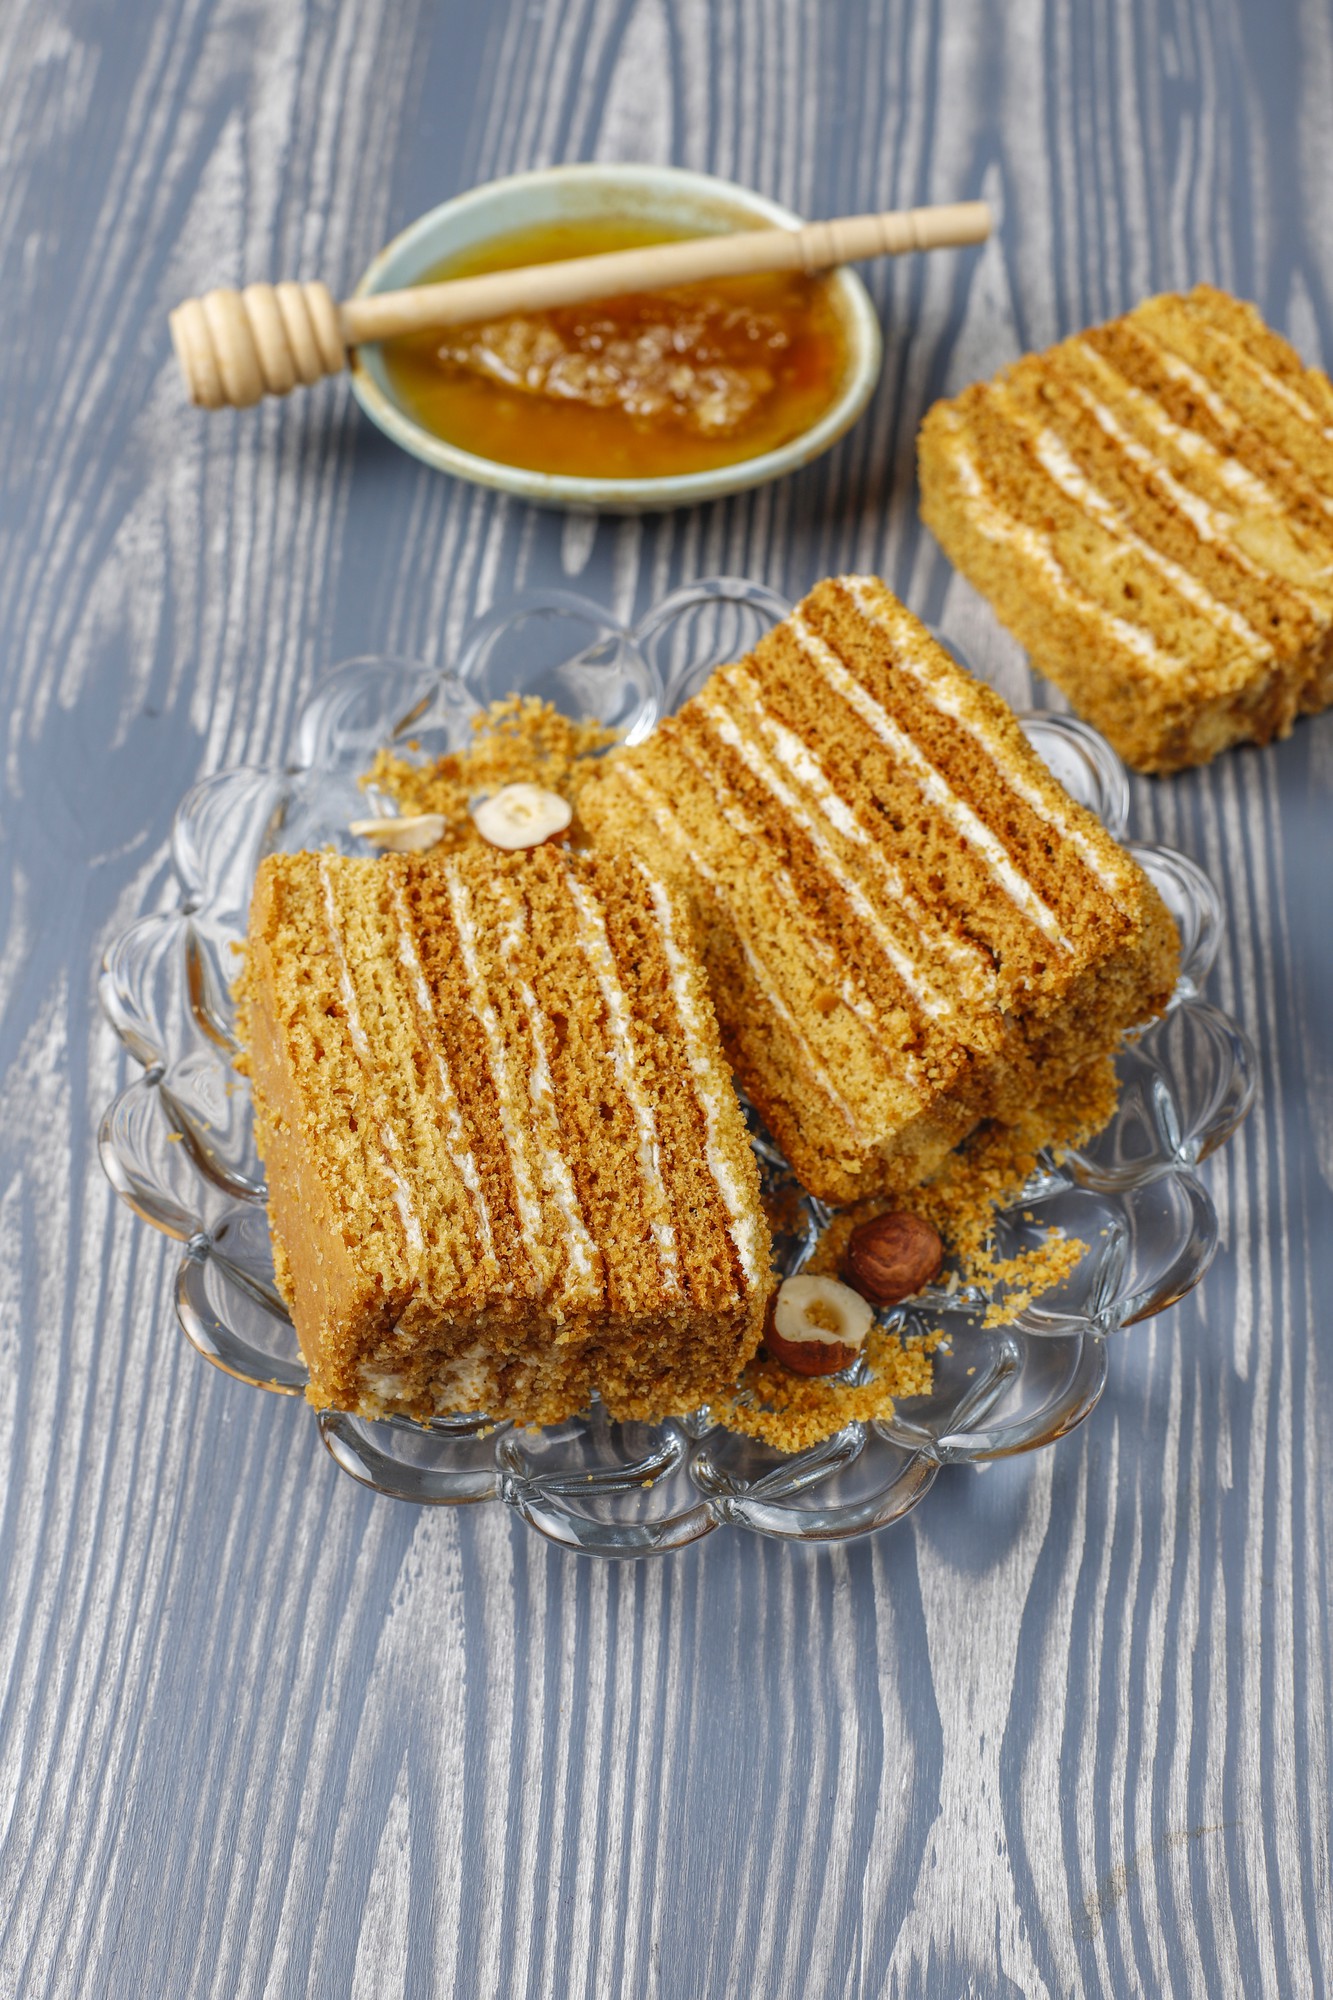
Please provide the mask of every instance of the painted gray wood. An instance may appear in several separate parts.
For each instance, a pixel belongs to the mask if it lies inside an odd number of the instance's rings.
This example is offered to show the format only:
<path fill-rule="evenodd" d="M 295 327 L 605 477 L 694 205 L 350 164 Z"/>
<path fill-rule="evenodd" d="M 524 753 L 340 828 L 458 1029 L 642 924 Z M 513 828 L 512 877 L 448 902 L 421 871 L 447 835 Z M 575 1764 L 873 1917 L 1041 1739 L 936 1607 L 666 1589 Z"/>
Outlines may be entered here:
<path fill-rule="evenodd" d="M 0 1995 L 420 1996 L 1319 1995 L 1329 1988 L 1330 1326 L 1333 1321 L 1333 717 L 1190 778 L 1135 787 L 1137 824 L 1192 851 L 1226 886 L 1232 923 L 1214 985 L 1259 1045 L 1262 1097 L 1249 1125 L 1211 1171 L 1227 1243 L 1201 1292 L 1120 1342 L 1106 1400 L 1083 1431 L 1046 1456 L 943 1478 L 912 1520 L 872 1542 L 814 1554 L 724 1533 L 665 1565 L 593 1566 L 556 1554 L 493 1508 L 434 1514 L 372 1499 L 334 1471 L 305 1413 L 207 1370 L 173 1329 L 169 1249 L 114 1201 L 95 1162 L 95 1124 L 124 1064 L 92 1001 L 100 945 L 135 911 L 169 895 L 166 837 L 173 801 L 200 773 L 281 754 L 299 701 L 336 659 L 369 650 L 445 659 L 463 622 L 520 585 L 568 578 L 627 612 L 689 575 L 730 568 L 794 593 L 834 567 L 874 566 L 979 657 L 1005 693 L 1030 698 L 1023 661 L 916 524 L 911 442 L 932 396 L 1152 289 L 1208 276 L 1251 296 L 1314 358 L 1333 355 L 1333 21 L 1323 0 L 496 0 L 488 7 L 401 0 L 10 0 L 0 12 L 0 709 L 4 730 L 0 1103 Z M 780 487 L 699 513 L 611 524 L 537 514 L 415 468 L 358 419 L 341 384 L 246 415 L 189 413 L 167 362 L 166 308 L 205 283 L 316 273 L 347 284 L 396 225 L 479 178 L 582 156 L 667 159 L 740 178 L 810 214 L 986 193 L 1005 219 L 986 252 L 875 270 L 887 337 L 883 387 L 865 420 L 832 456 Z"/>

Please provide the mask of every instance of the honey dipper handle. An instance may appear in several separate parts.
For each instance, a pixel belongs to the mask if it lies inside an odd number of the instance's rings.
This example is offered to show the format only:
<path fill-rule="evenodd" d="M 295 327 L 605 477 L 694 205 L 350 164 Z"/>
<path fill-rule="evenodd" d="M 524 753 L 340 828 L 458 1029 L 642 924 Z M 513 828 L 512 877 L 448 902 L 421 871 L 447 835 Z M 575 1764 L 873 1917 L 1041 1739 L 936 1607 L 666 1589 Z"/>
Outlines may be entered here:
<path fill-rule="evenodd" d="M 796 230 L 772 228 L 702 237 L 487 274 L 351 299 L 340 308 L 344 338 L 351 344 L 505 315 L 712 279 L 790 270 L 814 272 L 859 259 L 982 241 L 990 233 L 991 211 L 983 201 L 851 217 L 806 225 Z"/>
<path fill-rule="evenodd" d="M 794 270 L 812 273 L 861 259 L 980 242 L 991 233 L 991 213 L 982 201 L 839 218 L 796 228 L 770 228 L 694 238 L 357 297 L 338 306 L 320 282 L 249 285 L 244 291 L 214 290 L 182 304 L 169 316 L 172 340 L 191 400 L 204 407 L 245 406 L 337 372 L 345 365 L 347 346 L 487 318 L 719 278 Z"/>
<path fill-rule="evenodd" d="M 248 407 L 266 394 L 285 395 L 298 383 L 309 385 L 345 366 L 346 350 L 338 308 L 322 282 L 253 284 L 240 291 L 217 289 L 183 303 L 168 316 L 174 349 L 192 402 L 207 408 Z"/>

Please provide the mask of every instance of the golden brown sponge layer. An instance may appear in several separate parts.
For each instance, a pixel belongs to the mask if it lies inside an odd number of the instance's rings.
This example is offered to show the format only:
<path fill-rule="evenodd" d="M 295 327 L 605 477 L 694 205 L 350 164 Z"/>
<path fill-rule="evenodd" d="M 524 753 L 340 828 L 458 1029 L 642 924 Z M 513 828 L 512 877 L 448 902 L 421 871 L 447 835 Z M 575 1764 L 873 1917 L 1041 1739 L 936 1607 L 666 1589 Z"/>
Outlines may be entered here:
<path fill-rule="evenodd" d="M 691 1409 L 731 1383 L 758 1343 L 772 1276 L 757 1175 L 682 903 L 644 859 L 543 849 L 507 857 L 485 853 L 358 860 L 308 853 L 271 855 L 258 870 L 242 994 L 245 1034 L 278 1266 L 319 1406 L 420 1417 L 469 1409 L 544 1424 L 583 1408 L 595 1390 L 619 1419 Z"/>
<path fill-rule="evenodd" d="M 1205 285 L 1187 295 L 1150 298 L 1126 316 L 1031 357 L 928 411 L 918 441 L 923 516 L 956 566 L 981 590 L 1043 671 L 1135 768 L 1164 772 L 1203 762 L 1236 742 L 1286 735 L 1296 717 L 1333 701 L 1333 386 L 1265 325 L 1254 308 Z"/>
<path fill-rule="evenodd" d="M 1113 1048 L 1125 1028 L 1162 1010 L 1176 978 L 1177 941 L 1168 913 L 1137 864 L 1049 776 L 1002 699 L 961 670 L 877 579 L 852 577 L 824 582 L 742 662 L 717 669 L 697 696 L 640 748 L 612 754 L 580 792 L 580 817 L 596 841 L 637 850 L 689 888 L 727 1056 L 806 1187 L 837 1203 L 917 1186 L 981 1119 L 1008 1119 Z"/>

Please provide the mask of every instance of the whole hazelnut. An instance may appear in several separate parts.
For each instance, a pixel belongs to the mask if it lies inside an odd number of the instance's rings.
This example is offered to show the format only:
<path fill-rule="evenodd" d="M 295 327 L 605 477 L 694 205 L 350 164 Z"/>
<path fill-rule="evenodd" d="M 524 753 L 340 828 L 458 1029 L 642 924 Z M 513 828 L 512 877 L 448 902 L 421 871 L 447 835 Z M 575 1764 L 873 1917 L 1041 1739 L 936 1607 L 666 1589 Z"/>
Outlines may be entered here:
<path fill-rule="evenodd" d="M 876 1305 L 894 1305 L 918 1292 L 937 1276 L 943 1260 L 943 1244 L 935 1228 L 920 1218 L 904 1211 L 891 1211 L 857 1225 L 848 1241 L 845 1258 L 845 1275 L 848 1283 Z"/>

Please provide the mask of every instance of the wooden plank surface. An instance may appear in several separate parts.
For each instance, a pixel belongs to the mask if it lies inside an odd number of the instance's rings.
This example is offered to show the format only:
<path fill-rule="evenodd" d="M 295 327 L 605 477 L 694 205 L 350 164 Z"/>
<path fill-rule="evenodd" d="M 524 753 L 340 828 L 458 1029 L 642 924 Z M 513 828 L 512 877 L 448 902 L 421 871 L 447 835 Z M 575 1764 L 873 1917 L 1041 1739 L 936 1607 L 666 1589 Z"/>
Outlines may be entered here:
<path fill-rule="evenodd" d="M 726 568 L 795 592 L 836 567 L 875 567 L 971 651 L 1006 694 L 1029 697 L 1023 660 L 916 524 L 912 435 L 933 396 L 1155 288 L 1209 277 L 1252 297 L 1315 360 L 1333 351 L 1333 23 L 1323 0 L 496 0 L 486 8 L 386 0 L 12 0 L 0 13 L 0 246 L 8 334 L 0 349 L 0 667 L 4 745 L 0 936 L 0 1993 L 7 1995 L 627 1996 L 1322 1995 L 1333 1971 L 1329 1868 L 1330 1326 L 1333 1321 L 1333 717 L 1304 725 L 1287 745 L 1135 793 L 1136 827 L 1189 849 L 1226 887 L 1231 923 L 1212 989 L 1257 1040 L 1262 1095 L 1248 1128 L 1210 1170 L 1226 1246 L 1200 1293 L 1117 1344 L 1108 1395 L 1086 1428 L 1049 1455 L 942 1478 L 917 1514 L 873 1542 L 810 1554 L 728 1532 L 663 1565 L 601 1567 L 558 1555 L 494 1507 L 431 1513 L 372 1499 L 334 1471 L 305 1412 L 207 1370 L 173 1327 L 170 1248 L 115 1202 L 96 1165 L 95 1126 L 125 1067 L 93 1001 L 96 956 L 132 913 L 170 895 L 166 837 L 175 799 L 202 772 L 281 755 L 301 700 L 336 659 L 374 650 L 445 660 L 464 622 L 517 587 L 566 579 L 628 613 L 687 576 Z M 615 523 L 539 514 L 415 468 L 357 418 L 342 384 L 236 417 L 188 412 L 167 363 L 166 308 L 207 283 L 301 274 L 347 285 L 394 227 L 477 179 L 578 157 L 667 159 L 741 179 L 811 215 L 986 194 L 1004 221 L 983 255 L 903 262 L 872 274 L 887 333 L 884 383 L 866 419 L 832 456 L 780 487 L 697 513 Z"/>

